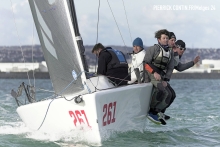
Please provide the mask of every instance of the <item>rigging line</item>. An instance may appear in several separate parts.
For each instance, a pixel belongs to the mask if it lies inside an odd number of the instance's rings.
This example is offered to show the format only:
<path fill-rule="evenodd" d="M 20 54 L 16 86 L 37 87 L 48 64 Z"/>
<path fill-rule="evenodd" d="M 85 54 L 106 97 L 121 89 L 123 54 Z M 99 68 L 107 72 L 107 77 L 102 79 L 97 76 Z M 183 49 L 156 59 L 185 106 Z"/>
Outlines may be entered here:
<path fill-rule="evenodd" d="M 89 79 L 91 83 L 96 89 L 100 91 L 109 89 L 113 89 L 112 88 L 100 89 L 99 89 L 96 87 L 95 86 L 92 82 L 91 79 Z M 115 83 L 113 81 L 109 80 L 110 81 L 113 83 Z M 113 88 L 115 88 L 114 86 Z"/>
<path fill-rule="evenodd" d="M 126 77 L 122 79 L 116 78 L 114 79 L 118 79 L 122 81 L 119 82 L 119 84 L 117 84 L 117 86 L 122 83 L 124 81 L 130 81 L 125 79 L 127 78 L 127 77 L 131 75 L 132 72 L 134 72 L 134 68 L 127 76 L 124 76 Z M 142 63 L 138 65 L 138 69 L 142 64 L 144 63 Z M 114 78 L 114 77 L 113 76 L 113 78 Z"/>
<path fill-rule="evenodd" d="M 55 99 L 53 99 L 49 104 L 45 115 L 43 120 L 41 124 L 37 130 L 39 130 L 42 126 L 46 118 L 49 108 L 51 104 Z"/>
<path fill-rule="evenodd" d="M 98 43 L 98 32 L 99 20 L 99 16 L 100 4 L 100 0 L 99 0 L 98 11 L 98 16 L 97 27 L 97 31 L 96 44 Z M 95 68 L 95 72 L 96 72 L 96 68 L 97 60 L 97 56 L 96 59 Z"/>
<path fill-rule="evenodd" d="M 99 81 L 99 75 L 97 81 L 95 88 L 95 92 L 97 90 L 96 86 L 97 88 Z M 97 61 L 98 57 L 96 57 L 96 64 L 98 61 L 98 59 Z"/>
<path fill-rule="evenodd" d="M 47 90 L 42 88 L 36 88 L 36 90 L 43 91 L 47 92 L 54 93 L 54 91 Z M 28 85 L 24 83 L 27 87 Z"/>
<path fill-rule="evenodd" d="M 18 39 L 20 48 L 21 50 L 22 55 L 24 63 L 25 63 L 25 60 L 23 50 L 21 44 L 20 38 L 17 27 L 16 23 L 15 18 L 14 12 L 13 5 L 12 1 L 10 0 L 11 4 L 11 7 L 13 15 L 14 22 L 15 26 Z M 30 83 L 30 80 L 28 72 L 27 71 L 27 75 L 29 82 Z M 32 84 L 30 84 L 30 85 L 31 85 Z"/>
<path fill-rule="evenodd" d="M 123 38 L 120 30 L 114 15 L 108 0 L 107 0 L 108 4 L 114 19 L 119 32 L 122 40 L 124 44 L 124 47 L 125 45 L 126 47 L 125 42 Z"/>
<path fill-rule="evenodd" d="M 116 85 L 118 86 L 119 85 L 124 81 L 130 81 L 125 79 L 131 75 L 129 74 Z"/>
<path fill-rule="evenodd" d="M 49 110 L 51 104 L 55 99 L 54 97 L 50 102 L 48 106 L 43 120 L 41 124 L 37 130 L 39 130 L 42 126 L 45 120 Z M 78 96 L 75 97 L 70 100 L 69 100 L 64 97 L 63 98 L 68 101 L 71 101 L 77 97 Z"/>
<path fill-rule="evenodd" d="M 131 42 L 132 44 L 132 38 L 129 24 L 126 11 L 124 3 L 124 0 L 122 0 L 124 8 L 126 18 L 129 31 Z M 132 57 L 131 56 L 127 56 L 131 59 L 132 61 Z M 134 69 L 134 66 L 132 62 L 131 63 Z M 128 49 L 127 52 L 129 53 Z M 132 46 L 133 48 L 133 45 Z"/>
<path fill-rule="evenodd" d="M 96 45 L 98 41 L 98 32 L 99 20 L 99 16 L 100 4 L 100 0 L 99 0 L 98 11 L 98 15 L 97 28 L 97 32 Z"/>
<path fill-rule="evenodd" d="M 53 91 L 48 90 L 41 88 L 37 88 L 37 90 L 42 91 L 53 93 L 55 92 Z"/>
<path fill-rule="evenodd" d="M 122 39 L 124 43 L 124 45 L 127 51 L 128 54 L 129 52 L 129 51 L 126 45 L 125 44 L 124 40 L 120 31 L 119 27 L 115 18 L 112 10 L 108 0 L 107 1 L 113 16 L 118 29 Z M 129 29 L 129 33 L 130 31 L 130 29 L 127 17 L 126 13 L 125 6 L 124 7 L 125 14 L 126 16 L 127 22 Z M 125 1 L 121 0 L 123 1 L 123 6 L 124 4 L 124 2 Z M 132 59 L 130 56 L 128 57 L 131 59 Z M 131 33 L 130 32 L 130 37 L 131 37 Z M 133 62 L 132 65 L 134 68 Z M 131 39 L 132 39 L 133 38 L 131 38 Z M 132 43 L 132 40 L 131 41 Z"/>
<path fill-rule="evenodd" d="M 33 54 L 34 40 L 34 30 L 35 24 L 34 26 L 34 22 L 33 20 L 33 24 L 32 27 L 33 25 L 32 32 L 33 30 L 32 35 L 32 58 L 33 68 L 33 72 L 34 84 L 34 88 L 35 86 L 35 69 L 34 71 L 35 68 L 34 67 Z"/>
<path fill-rule="evenodd" d="M 119 32 L 123 42 L 126 50 L 127 50 L 127 55 L 129 52 L 129 51 L 126 45 L 120 30 L 116 20 L 113 12 L 110 5 L 108 0 L 107 0 L 108 4 L 114 19 Z"/>
<path fill-rule="evenodd" d="M 55 97 L 58 96 L 54 94 L 52 95 L 47 97 L 43 99 L 37 101 L 37 102 L 46 100 L 51 99 L 57 98 Z"/>
<path fill-rule="evenodd" d="M 99 0 L 98 11 L 98 15 L 97 28 L 97 32 L 96 45 L 98 42 L 98 32 L 99 20 L 99 16 L 100 4 L 100 0 Z M 97 63 L 98 61 L 96 56 L 95 69 L 96 74 L 97 73 L 97 69 L 96 65 L 99 63 Z M 98 84 L 99 78 L 99 76 L 95 87 L 95 91 L 98 89 L 96 88 Z"/>
<path fill-rule="evenodd" d="M 45 120 L 49 110 L 51 104 L 55 99 L 54 97 L 53 99 L 49 104 L 46 112 L 43 120 L 41 124 L 38 129 L 39 130 L 42 126 Z M 70 85 L 68 85 L 58 94 L 56 95 L 61 96 L 64 91 L 75 81 L 77 80 L 73 79 L 69 84 Z M 77 75 L 77 79 L 83 72 L 85 72 L 87 71 L 83 71 L 81 72 Z M 64 96 L 63 97 L 66 99 Z"/>
<path fill-rule="evenodd" d="M 41 124 L 37 130 L 39 130 L 42 126 L 45 121 L 46 118 L 51 104 L 55 99 L 56 98 L 52 98 L 52 99 L 49 104 L 46 111 L 45 115 Z M 62 91 L 61 90 L 61 95 L 63 91 L 64 93 L 64 90 L 68 87 L 69 87 L 70 84 L 72 84 L 73 81 L 76 81 L 74 80 Z"/>
<path fill-rule="evenodd" d="M 122 0 L 124 8 L 126 18 L 128 26 L 130 37 L 132 43 L 132 38 L 129 24 L 126 11 L 124 3 L 124 0 Z"/>

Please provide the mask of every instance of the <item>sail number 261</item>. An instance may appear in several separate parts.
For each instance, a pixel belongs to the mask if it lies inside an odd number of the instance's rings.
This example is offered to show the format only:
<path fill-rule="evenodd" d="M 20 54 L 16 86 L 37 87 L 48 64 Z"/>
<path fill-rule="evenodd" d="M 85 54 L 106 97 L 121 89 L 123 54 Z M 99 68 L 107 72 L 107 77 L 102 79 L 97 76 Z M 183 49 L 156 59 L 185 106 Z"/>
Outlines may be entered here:
<path fill-rule="evenodd" d="M 104 116 L 103 114 L 103 119 L 102 123 L 103 121 L 103 126 L 105 126 L 115 122 L 116 119 L 115 118 L 116 104 L 116 102 L 112 102 L 108 104 L 104 104 L 103 107 Z"/>

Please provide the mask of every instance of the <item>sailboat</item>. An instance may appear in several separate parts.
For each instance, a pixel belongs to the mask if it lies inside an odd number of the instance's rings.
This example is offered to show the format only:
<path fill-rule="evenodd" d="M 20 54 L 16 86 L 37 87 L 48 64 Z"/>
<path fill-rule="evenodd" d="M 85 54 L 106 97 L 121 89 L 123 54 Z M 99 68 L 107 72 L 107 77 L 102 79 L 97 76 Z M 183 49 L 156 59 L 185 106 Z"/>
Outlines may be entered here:
<path fill-rule="evenodd" d="M 107 77 L 100 75 L 92 77 L 88 77 L 88 68 L 85 60 L 83 43 L 79 32 L 75 10 L 74 1 L 72 0 L 29 0 L 30 6 L 42 48 L 49 72 L 55 94 L 54 97 L 45 99 L 38 101 L 30 94 L 33 89 L 27 88 L 24 84 L 20 86 L 17 92 L 13 91 L 12 94 L 16 99 L 17 104 L 19 105 L 16 111 L 26 126 L 34 130 L 37 130 L 48 133 L 59 132 L 65 133 L 67 132 L 83 134 L 87 131 L 92 132 L 92 142 L 102 142 L 106 137 L 109 132 L 121 132 L 135 130 L 143 130 L 145 127 L 147 113 L 149 108 L 150 98 L 152 90 L 152 83 L 142 83 L 116 87 L 109 81 Z M 24 88 L 29 102 L 22 105 L 18 103 L 22 88 Z"/>

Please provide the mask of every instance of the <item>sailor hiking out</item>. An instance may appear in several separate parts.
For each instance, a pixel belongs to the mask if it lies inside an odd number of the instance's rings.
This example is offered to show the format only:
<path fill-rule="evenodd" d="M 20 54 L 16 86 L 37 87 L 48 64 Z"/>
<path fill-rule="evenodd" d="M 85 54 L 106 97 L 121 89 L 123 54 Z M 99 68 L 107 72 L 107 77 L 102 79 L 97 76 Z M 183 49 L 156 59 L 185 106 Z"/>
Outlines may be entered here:
<path fill-rule="evenodd" d="M 158 42 L 158 43 L 153 46 L 149 47 L 146 51 L 145 57 L 144 58 L 145 66 L 145 70 L 146 70 L 151 83 L 153 84 L 154 88 L 148 116 L 149 119 L 156 123 L 165 125 L 166 123 L 163 116 L 164 116 L 161 111 L 162 110 L 169 104 L 172 94 L 168 87 L 167 86 L 167 82 L 170 80 L 174 66 L 173 61 L 173 53 L 169 48 L 168 44 L 169 36 L 168 38 L 169 33 L 165 28 L 164 30 L 160 30 L 155 33 L 155 38 L 157 38 Z"/>

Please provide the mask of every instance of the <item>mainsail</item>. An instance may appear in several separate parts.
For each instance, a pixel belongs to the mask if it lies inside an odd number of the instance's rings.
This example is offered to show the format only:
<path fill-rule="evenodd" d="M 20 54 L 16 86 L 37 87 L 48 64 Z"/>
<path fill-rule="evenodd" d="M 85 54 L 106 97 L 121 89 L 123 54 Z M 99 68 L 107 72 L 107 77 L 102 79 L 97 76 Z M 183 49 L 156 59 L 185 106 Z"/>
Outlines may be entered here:
<path fill-rule="evenodd" d="M 69 3 L 65 0 L 29 0 L 29 2 L 39 37 L 44 55 L 48 68 L 51 80 L 56 94 L 69 95 L 75 93 L 80 93 L 84 91 L 84 82 L 86 78 L 84 71 L 84 67 L 77 44 L 74 30 L 73 29 L 72 21 L 70 13 L 70 9 Z"/>

